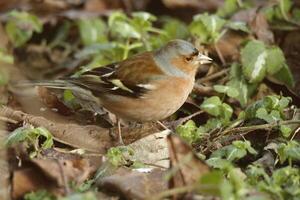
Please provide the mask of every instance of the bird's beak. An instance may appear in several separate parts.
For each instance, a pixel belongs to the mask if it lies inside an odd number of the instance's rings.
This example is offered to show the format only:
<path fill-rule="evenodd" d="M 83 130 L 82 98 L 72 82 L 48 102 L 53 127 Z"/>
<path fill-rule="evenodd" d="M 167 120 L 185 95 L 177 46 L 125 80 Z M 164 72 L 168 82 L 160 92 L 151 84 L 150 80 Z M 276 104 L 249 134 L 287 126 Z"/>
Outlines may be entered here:
<path fill-rule="evenodd" d="M 212 59 L 211 58 L 200 53 L 199 54 L 196 59 L 200 64 L 207 64 L 212 62 Z"/>

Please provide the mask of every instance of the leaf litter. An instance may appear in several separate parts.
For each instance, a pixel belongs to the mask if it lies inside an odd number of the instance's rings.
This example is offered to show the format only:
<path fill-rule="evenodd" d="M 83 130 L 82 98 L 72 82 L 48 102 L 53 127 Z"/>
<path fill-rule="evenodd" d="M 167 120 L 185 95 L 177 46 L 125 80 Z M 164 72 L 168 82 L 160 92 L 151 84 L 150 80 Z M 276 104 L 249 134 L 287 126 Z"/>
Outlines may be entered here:
<path fill-rule="evenodd" d="M 0 198 L 22 198 L 30 200 L 41 199 L 157 199 L 171 198 L 176 199 L 298 199 L 300 194 L 299 188 L 299 123 L 299 73 L 298 67 L 299 41 L 299 5 L 291 0 L 269 1 L 264 2 L 232 0 L 206 2 L 194 1 L 190 2 L 170 0 L 155 4 L 146 0 L 139 3 L 128 1 L 119 1 L 114 4 L 108 1 L 57 2 L 49 1 L 42 5 L 22 0 L 17 6 L 14 1 L 0 5 L 5 14 L 1 15 L 0 38 L 0 60 L 1 64 L 0 73 L 0 107 L 1 137 L 6 145 L 1 148 L 1 184 Z M 126 146 L 116 146 L 114 117 L 103 109 L 94 116 L 87 102 L 80 102 L 68 91 L 48 91 L 43 88 L 36 90 L 15 90 L 10 83 L 26 79 L 50 79 L 65 76 L 78 76 L 83 72 L 92 68 L 121 60 L 143 51 L 156 49 L 168 41 L 176 38 L 186 39 L 194 43 L 196 47 L 213 58 L 215 62 L 199 69 L 194 90 L 186 104 L 175 114 L 162 122 L 171 129 L 165 131 L 156 123 L 142 124 L 130 123 L 122 128 Z M 156 14 L 133 10 L 153 10 L 153 7 L 163 11 L 158 15 L 172 13 L 179 18 L 168 17 L 162 18 Z M 194 11 L 182 14 L 180 9 L 190 9 Z M 20 10 L 8 11 L 7 5 Z M 24 7 L 32 8 L 25 12 Z"/>

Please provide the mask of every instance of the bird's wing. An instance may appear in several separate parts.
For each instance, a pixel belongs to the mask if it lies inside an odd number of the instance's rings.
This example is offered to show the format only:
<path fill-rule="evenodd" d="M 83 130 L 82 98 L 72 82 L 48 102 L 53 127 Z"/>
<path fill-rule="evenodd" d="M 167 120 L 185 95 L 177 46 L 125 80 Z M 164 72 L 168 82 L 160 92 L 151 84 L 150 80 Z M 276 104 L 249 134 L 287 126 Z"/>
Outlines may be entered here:
<path fill-rule="evenodd" d="M 128 59 L 118 63 L 115 63 L 93 69 L 89 71 L 85 72 L 79 77 L 70 79 L 71 83 L 82 87 L 91 91 L 94 96 L 100 96 L 106 93 L 137 98 L 141 96 L 148 91 L 155 87 L 151 83 L 155 80 L 163 78 L 165 75 L 156 65 L 152 55 L 149 51 L 141 54 L 136 55 Z"/>

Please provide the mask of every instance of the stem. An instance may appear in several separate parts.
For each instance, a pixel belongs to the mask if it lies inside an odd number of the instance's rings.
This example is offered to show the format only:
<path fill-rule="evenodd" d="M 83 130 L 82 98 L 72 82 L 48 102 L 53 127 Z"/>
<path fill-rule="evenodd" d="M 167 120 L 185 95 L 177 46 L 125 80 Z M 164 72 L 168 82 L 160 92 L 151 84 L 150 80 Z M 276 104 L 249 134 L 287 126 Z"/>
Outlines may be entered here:
<path fill-rule="evenodd" d="M 228 73 L 230 69 L 229 68 L 225 68 L 227 69 L 224 69 L 220 71 L 213 74 L 207 76 L 198 80 L 197 83 L 203 83 L 214 79 L 219 77 L 223 76 L 223 75 Z"/>
<path fill-rule="evenodd" d="M 125 48 L 124 46 L 123 60 L 127 59 L 129 52 L 130 48 L 129 50 L 129 40 L 127 40 L 126 43 Z"/>
<path fill-rule="evenodd" d="M 6 122 L 9 123 L 16 124 L 19 122 L 17 121 L 12 119 L 8 119 L 10 118 L 0 116 L 0 121 Z"/>
<path fill-rule="evenodd" d="M 220 50 L 217 45 L 217 43 L 214 43 L 214 47 L 223 65 L 227 64 L 226 63 L 226 62 Z"/>
<path fill-rule="evenodd" d="M 247 132 L 260 129 L 270 129 L 274 127 L 282 125 L 295 124 L 300 124 L 300 120 L 288 120 L 286 121 L 273 122 L 273 123 L 259 125 L 249 126 L 244 127 L 232 128 L 224 130 L 221 134 L 224 135 L 231 134 L 229 133 L 236 132 Z"/>

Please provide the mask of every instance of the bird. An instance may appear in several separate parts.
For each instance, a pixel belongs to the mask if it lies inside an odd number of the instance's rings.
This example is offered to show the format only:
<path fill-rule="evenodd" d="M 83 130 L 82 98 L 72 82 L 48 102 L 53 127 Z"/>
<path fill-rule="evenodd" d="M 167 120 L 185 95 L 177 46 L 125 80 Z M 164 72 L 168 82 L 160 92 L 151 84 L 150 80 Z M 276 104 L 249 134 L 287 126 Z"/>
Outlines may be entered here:
<path fill-rule="evenodd" d="M 180 39 L 176 39 L 170 41 L 157 50 L 149 51 L 134 55 L 122 61 L 94 68 L 83 73 L 77 77 L 73 77 L 63 78 L 59 80 L 41 81 L 36 84 L 44 87 L 60 89 L 70 89 L 74 94 L 78 98 L 93 102 L 95 105 L 103 107 L 115 115 L 122 120 L 139 122 L 158 121 L 167 118 L 178 110 L 185 102 L 193 88 L 195 77 L 197 70 L 200 65 L 212 62 L 212 59 L 201 53 L 192 43 Z M 123 143 L 120 132 L 119 137 L 120 143 Z"/>

